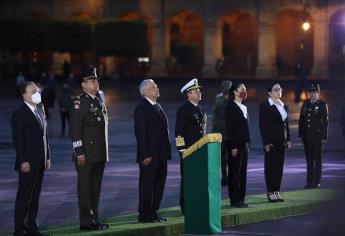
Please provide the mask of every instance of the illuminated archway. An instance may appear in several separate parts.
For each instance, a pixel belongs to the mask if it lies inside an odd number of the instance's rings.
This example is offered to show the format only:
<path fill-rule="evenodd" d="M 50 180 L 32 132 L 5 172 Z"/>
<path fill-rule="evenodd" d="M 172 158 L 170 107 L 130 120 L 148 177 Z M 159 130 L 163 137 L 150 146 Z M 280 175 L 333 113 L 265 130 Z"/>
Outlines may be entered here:
<path fill-rule="evenodd" d="M 312 23 L 312 19 L 310 15 L 306 13 L 304 13 L 308 15 L 303 15 L 303 12 L 298 10 L 289 9 L 281 12 L 277 15 L 276 22 L 276 35 L 277 49 L 276 62 L 279 75 L 294 75 L 294 69 L 297 64 L 301 64 L 307 74 L 309 74 L 313 66 L 314 42 L 313 30 Z M 311 25 L 310 29 L 306 31 L 302 28 L 302 26 L 304 19 L 308 19 L 308 21 Z"/>
<path fill-rule="evenodd" d="M 255 69 L 257 65 L 258 57 L 258 32 L 256 19 L 254 15 L 244 11 L 231 11 L 220 18 L 217 25 L 221 27 L 220 31 L 222 35 L 222 54 L 223 58 L 218 62 L 222 64 L 218 66 L 218 72 L 222 75 L 254 75 Z"/>

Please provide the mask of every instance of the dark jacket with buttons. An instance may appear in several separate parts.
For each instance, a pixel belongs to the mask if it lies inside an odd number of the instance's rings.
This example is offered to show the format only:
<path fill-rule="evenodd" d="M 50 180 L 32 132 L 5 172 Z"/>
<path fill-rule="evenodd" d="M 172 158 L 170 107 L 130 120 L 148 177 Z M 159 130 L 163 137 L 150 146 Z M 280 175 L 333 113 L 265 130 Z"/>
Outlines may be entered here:
<path fill-rule="evenodd" d="M 301 108 L 299 122 L 299 137 L 304 139 L 313 140 L 327 140 L 328 136 L 328 108 L 326 103 L 322 101 L 318 100 L 313 103 L 308 98 L 303 104 Z"/>
<path fill-rule="evenodd" d="M 282 142 L 290 141 L 290 133 L 289 126 L 288 117 L 283 121 L 280 113 L 278 109 L 275 105 L 270 105 L 269 101 L 266 101 L 260 104 L 259 111 L 259 126 L 263 144 L 264 145 L 272 144 L 276 142 Z M 289 112 L 288 107 L 284 104 L 284 108 L 287 113 Z"/>
<path fill-rule="evenodd" d="M 178 150 L 186 149 L 196 142 L 206 134 L 206 124 L 207 120 L 205 111 L 199 106 L 195 106 L 190 102 L 188 101 L 178 109 L 176 117 L 175 132 L 175 138 L 180 140 L 183 142 L 177 142 L 176 146 Z"/>
<path fill-rule="evenodd" d="M 71 120 L 72 136 L 73 148 L 75 156 L 85 155 L 86 161 L 91 162 L 104 162 L 108 160 L 108 151 L 107 128 L 108 119 L 106 109 L 98 97 L 93 98 L 85 92 L 79 96 L 74 99 L 74 107 L 72 113 Z"/>

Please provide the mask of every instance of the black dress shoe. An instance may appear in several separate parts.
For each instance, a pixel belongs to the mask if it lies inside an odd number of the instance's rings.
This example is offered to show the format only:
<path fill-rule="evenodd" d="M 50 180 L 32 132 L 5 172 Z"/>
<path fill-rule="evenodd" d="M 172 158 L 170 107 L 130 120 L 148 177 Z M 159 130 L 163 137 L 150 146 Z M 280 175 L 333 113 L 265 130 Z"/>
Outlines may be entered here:
<path fill-rule="evenodd" d="M 97 222 L 96 224 L 100 226 L 100 228 L 101 226 L 103 230 L 106 229 L 107 229 L 111 226 L 108 225 L 110 224 Z"/>
<path fill-rule="evenodd" d="M 168 220 L 164 217 L 158 216 L 157 215 L 154 219 L 159 222 L 164 222 Z"/>
<path fill-rule="evenodd" d="M 246 207 L 245 204 L 244 204 L 240 202 L 234 202 L 236 203 L 232 203 L 230 204 L 232 208 L 245 208 Z"/>
<path fill-rule="evenodd" d="M 80 230 L 102 230 L 104 229 L 100 226 L 102 225 L 100 225 L 93 223 L 90 225 L 82 225 L 80 226 Z"/>
<path fill-rule="evenodd" d="M 248 204 L 244 203 L 245 202 L 240 202 L 240 204 L 242 204 L 244 208 L 248 208 Z"/>
<path fill-rule="evenodd" d="M 157 219 L 149 217 L 139 217 L 138 220 L 139 223 L 154 223 L 161 222 L 157 220 Z"/>

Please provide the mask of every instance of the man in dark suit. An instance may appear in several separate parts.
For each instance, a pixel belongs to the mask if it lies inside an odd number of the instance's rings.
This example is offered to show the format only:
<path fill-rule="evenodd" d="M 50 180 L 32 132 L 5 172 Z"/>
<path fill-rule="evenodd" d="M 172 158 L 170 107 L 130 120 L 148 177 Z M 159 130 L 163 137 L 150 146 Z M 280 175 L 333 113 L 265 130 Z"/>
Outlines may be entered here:
<path fill-rule="evenodd" d="M 327 104 L 319 99 L 320 92 L 320 88 L 318 84 L 312 84 L 308 89 L 309 98 L 303 104 L 301 108 L 299 122 L 299 136 L 302 140 L 304 146 L 306 159 L 307 163 L 307 181 L 305 188 L 320 188 L 320 184 L 322 167 L 322 160 L 321 156 L 322 152 L 322 146 L 326 143 L 328 136 L 328 108 Z"/>
<path fill-rule="evenodd" d="M 163 195 L 167 173 L 167 160 L 171 159 L 171 148 L 169 138 L 169 130 L 167 117 L 164 112 L 162 107 L 157 101 L 160 95 L 158 87 L 152 79 L 142 80 L 139 86 L 140 93 L 143 98 L 140 103 L 136 106 L 134 113 L 134 125 L 137 144 L 137 157 L 136 161 L 139 165 L 140 174 L 139 177 L 139 206 L 138 210 L 139 214 L 138 221 L 143 223 L 150 222 L 159 222 L 166 221 L 166 219 L 157 215 Z"/>
<path fill-rule="evenodd" d="M 109 228 L 108 224 L 99 222 L 98 209 L 101 187 L 105 165 L 108 160 L 108 117 L 105 105 L 101 102 L 100 98 L 96 95 L 99 89 L 99 79 L 95 70 L 92 73 L 91 71 L 82 78 L 82 83 L 83 93 L 74 99 L 74 107 L 71 119 L 72 137 L 75 165 L 78 176 L 78 196 L 79 206 L 80 230 L 103 230 Z"/>
<path fill-rule="evenodd" d="M 195 78 L 190 81 L 181 89 L 181 93 L 185 95 L 187 99 L 186 103 L 179 107 L 176 117 L 175 133 L 176 145 L 178 151 L 180 155 L 180 172 L 181 176 L 180 193 L 180 200 L 179 202 L 181 209 L 182 214 L 184 214 L 184 183 L 183 164 L 182 153 L 189 147 L 201 138 L 206 134 L 206 128 L 207 118 L 206 113 L 199 104 L 201 100 L 201 93 L 200 88 L 202 87 L 198 85 L 198 80 Z"/>
<path fill-rule="evenodd" d="M 47 125 L 46 118 L 43 107 L 41 103 L 41 97 L 38 88 L 34 82 L 27 82 L 19 89 L 24 101 L 20 107 L 13 112 L 11 121 L 13 141 L 16 152 L 15 170 L 18 171 L 19 177 L 18 188 L 15 205 L 15 231 L 13 235 L 32 235 L 36 236 L 43 235 L 37 228 L 36 219 L 38 211 L 39 199 L 44 175 L 44 171 L 49 169 L 51 165 L 48 139 L 47 132 Z"/>

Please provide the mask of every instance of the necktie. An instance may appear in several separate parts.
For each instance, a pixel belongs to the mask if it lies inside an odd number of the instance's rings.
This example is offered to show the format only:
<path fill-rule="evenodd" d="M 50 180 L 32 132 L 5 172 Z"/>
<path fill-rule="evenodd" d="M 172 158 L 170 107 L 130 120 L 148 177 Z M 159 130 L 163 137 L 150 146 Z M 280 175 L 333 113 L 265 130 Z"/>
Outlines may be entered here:
<path fill-rule="evenodd" d="M 39 123 L 41 127 L 42 128 L 43 128 L 43 124 L 41 118 L 37 109 L 36 107 L 34 110 L 34 111 L 36 118 Z"/>

